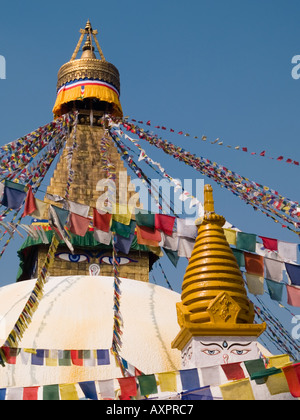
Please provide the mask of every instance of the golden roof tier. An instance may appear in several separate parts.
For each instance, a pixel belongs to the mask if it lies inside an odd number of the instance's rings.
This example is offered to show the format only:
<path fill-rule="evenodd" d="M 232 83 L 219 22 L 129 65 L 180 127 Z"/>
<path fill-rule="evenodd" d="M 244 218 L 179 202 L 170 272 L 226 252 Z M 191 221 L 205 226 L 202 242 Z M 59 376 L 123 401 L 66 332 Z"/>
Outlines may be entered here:
<path fill-rule="evenodd" d="M 226 239 L 222 227 L 225 222 L 225 217 L 215 214 L 212 189 L 211 185 L 206 185 L 204 194 L 205 198 L 204 208 L 205 212 L 203 220 L 200 222 L 197 239 L 185 274 L 182 286 L 181 302 L 177 304 L 178 321 L 181 328 L 180 332 L 171 346 L 182 349 L 193 336 L 258 336 L 265 330 L 265 325 L 253 324 L 254 318 L 253 303 L 248 299 L 243 277 L 233 253 Z"/>
<path fill-rule="evenodd" d="M 122 109 L 119 98 L 120 96 L 120 78 L 118 69 L 112 64 L 106 61 L 96 36 L 99 31 L 93 30 L 89 19 L 84 29 L 80 30 L 81 35 L 70 61 L 63 65 L 58 72 L 57 95 L 56 101 L 53 110 L 54 116 L 60 116 L 72 109 L 86 108 L 88 102 L 97 102 L 99 109 L 117 116 L 122 116 Z M 86 37 L 85 43 L 82 48 L 82 54 L 80 59 L 76 58 L 84 39 Z M 96 58 L 93 39 L 100 55 L 100 59 Z M 95 109 L 95 103 L 91 106 Z"/>

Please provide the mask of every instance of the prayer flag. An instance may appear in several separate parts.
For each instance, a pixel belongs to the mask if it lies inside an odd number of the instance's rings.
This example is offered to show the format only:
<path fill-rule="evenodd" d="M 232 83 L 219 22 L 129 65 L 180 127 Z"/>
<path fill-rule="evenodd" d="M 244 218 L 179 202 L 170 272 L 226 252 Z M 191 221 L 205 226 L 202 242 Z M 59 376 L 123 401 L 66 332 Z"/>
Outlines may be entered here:
<path fill-rule="evenodd" d="M 244 252 L 241 250 L 232 248 L 232 251 L 235 257 L 240 268 L 245 267 L 245 263 Z"/>
<path fill-rule="evenodd" d="M 300 266 L 288 263 L 285 263 L 286 270 L 290 279 L 292 285 L 296 286 L 300 286 Z"/>
<path fill-rule="evenodd" d="M 25 198 L 26 198 L 26 193 L 24 190 L 25 186 L 21 184 L 19 184 L 9 181 L 5 180 L 5 185 L 4 192 L 2 200 L 2 205 L 15 210 L 19 210 L 23 203 Z"/>
<path fill-rule="evenodd" d="M 187 391 L 182 393 L 182 400 L 213 400 L 213 397 L 210 388 L 210 386 L 207 386 L 202 388 L 193 390 L 191 391 Z"/>
<path fill-rule="evenodd" d="M 165 235 L 162 231 L 161 234 L 161 242 L 158 244 L 162 247 L 169 250 L 173 251 L 177 251 L 178 249 L 178 241 L 179 239 L 176 232 L 174 232 L 171 236 Z"/>
<path fill-rule="evenodd" d="M 6 400 L 11 400 L 19 401 L 23 399 L 23 387 L 18 387 L 14 388 L 7 388 L 6 393 Z"/>
<path fill-rule="evenodd" d="M 72 201 L 68 201 L 70 214 L 71 213 L 74 213 L 78 215 L 80 215 L 84 217 L 88 217 L 90 207 L 87 205 L 76 203 Z"/>
<path fill-rule="evenodd" d="M 70 218 L 70 231 L 74 234 L 79 236 L 84 237 L 89 227 L 89 225 L 91 221 L 91 219 L 84 217 L 74 213 L 71 213 Z"/>
<path fill-rule="evenodd" d="M 70 352 L 71 356 L 72 364 L 78 366 L 83 366 L 83 361 L 82 354 L 80 354 L 80 350 L 71 350 Z"/>
<path fill-rule="evenodd" d="M 275 395 L 283 393 L 288 393 L 289 389 L 287 381 L 283 372 L 280 372 L 280 373 L 270 376 L 267 378 L 266 383 L 268 389 L 271 395 Z"/>
<path fill-rule="evenodd" d="M 142 396 L 150 395 L 151 394 L 155 394 L 158 392 L 157 387 L 156 379 L 154 374 L 149 374 L 151 375 L 142 375 L 137 377 L 139 384 L 140 388 L 140 392 Z"/>
<path fill-rule="evenodd" d="M 93 381 L 88 381 L 84 382 L 79 382 L 79 385 L 86 398 L 92 400 L 98 400 L 98 397 L 96 389 L 95 382 Z"/>
<path fill-rule="evenodd" d="M 47 204 L 40 200 L 35 198 L 35 203 L 36 209 L 32 214 L 31 212 L 31 217 L 39 220 L 44 219 L 44 216 L 46 212 L 47 208 Z"/>
<path fill-rule="evenodd" d="M 252 254 L 247 252 L 244 252 L 245 262 L 245 268 L 248 274 L 255 274 L 260 276 L 264 276 L 264 257 L 256 254 Z"/>
<path fill-rule="evenodd" d="M 130 397 L 133 397 L 137 395 L 137 386 L 135 377 L 126 377 L 124 378 L 118 378 L 118 381 L 120 385 L 121 391 L 120 399 L 123 400 L 130 400 Z"/>
<path fill-rule="evenodd" d="M 256 250 L 256 235 L 254 234 L 250 234 L 242 232 L 237 232 L 236 247 L 236 248 L 251 252 L 255 252 Z"/>
<path fill-rule="evenodd" d="M 112 232 L 103 232 L 102 230 L 94 229 L 94 238 L 97 242 L 102 243 L 106 245 L 110 245 L 112 237 Z"/>
<path fill-rule="evenodd" d="M 291 393 L 293 397 L 298 398 L 300 397 L 300 363 L 296 363 L 296 364 L 290 366 L 284 367 L 282 369 L 286 378 L 290 392 Z"/>
<path fill-rule="evenodd" d="M 38 394 L 39 386 L 34 386 L 36 387 L 25 387 L 23 393 L 23 400 L 37 400 L 38 398 Z"/>
<path fill-rule="evenodd" d="M 255 400 L 251 385 L 249 378 L 227 383 L 220 386 L 220 387 L 222 394 L 224 400 Z"/>
<path fill-rule="evenodd" d="M 130 251 L 130 250 L 135 234 L 131 234 L 129 238 L 126 238 L 120 235 L 116 234 L 115 233 L 114 239 L 115 237 L 115 247 L 118 252 L 121 252 L 127 255 Z"/>
<path fill-rule="evenodd" d="M 159 373 L 158 376 L 158 380 L 161 392 L 165 392 L 169 391 L 172 392 L 176 392 L 177 390 L 177 376 L 176 372 L 168 372 L 164 373 Z"/>
<path fill-rule="evenodd" d="M 135 230 L 136 222 L 132 220 L 129 225 L 125 225 L 114 220 L 113 219 L 111 227 L 111 231 L 116 233 L 126 238 L 129 238 L 131 234 L 135 232 Z"/>
<path fill-rule="evenodd" d="M 147 245 L 151 246 L 158 247 L 160 242 L 161 238 L 160 232 L 157 230 L 153 230 L 150 228 L 143 226 L 137 226 L 136 231 L 137 229 L 137 240 L 139 244 L 143 245 Z"/>
<path fill-rule="evenodd" d="M 254 274 L 250 274 L 246 272 L 245 274 L 246 278 L 247 285 L 249 292 L 255 295 L 263 295 L 264 291 L 264 277 L 259 276 Z"/>
<path fill-rule="evenodd" d="M 221 366 L 228 380 L 237 380 L 245 378 L 244 372 L 239 361 L 236 363 L 225 364 L 221 365 Z"/>
<path fill-rule="evenodd" d="M 135 216 L 136 222 L 138 226 L 142 226 L 147 227 L 154 229 L 155 227 L 155 214 L 153 213 L 146 212 L 142 210 L 140 210 Z"/>
<path fill-rule="evenodd" d="M 282 299 L 283 289 L 284 283 L 279 283 L 275 281 L 268 279 L 266 279 L 266 282 L 270 296 L 271 299 L 280 302 Z"/>
<path fill-rule="evenodd" d="M 278 243 L 277 239 L 275 239 L 259 236 L 262 240 L 263 242 L 263 246 L 267 249 L 271 250 L 272 251 L 277 251 L 278 249 Z"/>
<path fill-rule="evenodd" d="M 166 235 L 171 236 L 173 232 L 173 229 L 175 221 L 175 217 L 167 215 L 159 214 L 155 214 L 155 228 L 160 230 L 163 231 Z"/>
<path fill-rule="evenodd" d="M 59 400 L 59 387 L 56 383 L 55 385 L 44 385 L 43 388 L 43 400 Z"/>
<path fill-rule="evenodd" d="M 178 267 L 177 266 L 179 258 L 178 253 L 177 251 L 173 251 L 165 248 L 163 248 L 164 251 L 171 262 L 174 266 L 174 267 Z"/>
<path fill-rule="evenodd" d="M 178 252 L 178 256 L 183 257 L 190 258 L 195 245 L 195 239 L 194 239 L 182 237 L 179 239 Z"/>
<path fill-rule="evenodd" d="M 109 365 L 110 363 L 109 350 L 98 350 L 96 351 L 97 357 L 97 364 L 100 365 Z"/>
<path fill-rule="evenodd" d="M 195 221 L 190 219 L 182 219 L 178 218 L 177 221 L 177 236 L 181 237 L 185 237 L 189 238 L 194 239 L 197 237 L 198 232 L 198 228 L 195 224 Z"/>
<path fill-rule="evenodd" d="M 281 241 L 278 241 L 278 254 L 284 259 L 294 261 L 296 262 L 297 260 L 297 256 L 298 244 Z"/>
<path fill-rule="evenodd" d="M 35 198 L 33 194 L 31 185 L 29 185 L 25 203 L 24 210 L 22 217 L 24 217 L 31 214 L 35 211 L 37 210 L 37 208 L 35 202 Z"/>
<path fill-rule="evenodd" d="M 100 214 L 97 209 L 94 208 L 93 211 L 93 222 L 94 228 L 98 229 L 104 232 L 109 232 L 111 223 L 112 215 L 108 213 Z"/>
<path fill-rule="evenodd" d="M 182 390 L 189 390 L 196 389 L 200 388 L 200 383 L 199 379 L 198 370 L 195 368 L 192 369 L 180 370 L 180 375 L 182 386 Z"/>
<path fill-rule="evenodd" d="M 79 400 L 78 395 L 75 384 L 60 384 L 59 387 L 61 398 L 61 400 Z"/>
<path fill-rule="evenodd" d="M 266 278 L 277 282 L 281 282 L 283 279 L 283 263 L 280 261 L 275 260 L 264 257 L 265 276 Z"/>
<path fill-rule="evenodd" d="M 287 300 L 289 305 L 296 307 L 300 307 L 300 288 L 289 285 L 286 285 L 287 293 Z"/>
<path fill-rule="evenodd" d="M 104 400 L 113 400 L 115 397 L 114 382 L 113 378 L 112 380 L 106 380 L 98 381 L 101 397 Z"/>
<path fill-rule="evenodd" d="M 35 353 L 32 353 L 31 358 L 31 362 L 33 365 L 37 365 L 42 366 L 44 365 L 44 350 L 41 350 L 37 349 Z"/>
<path fill-rule="evenodd" d="M 129 225 L 131 220 L 131 212 L 128 208 L 127 203 L 126 205 L 116 204 L 115 206 L 114 204 L 113 214 L 112 216 L 114 220 L 125 225 Z"/>
<path fill-rule="evenodd" d="M 236 234 L 237 232 L 235 230 L 224 228 L 224 232 L 227 242 L 231 245 L 237 246 L 236 245 Z"/>

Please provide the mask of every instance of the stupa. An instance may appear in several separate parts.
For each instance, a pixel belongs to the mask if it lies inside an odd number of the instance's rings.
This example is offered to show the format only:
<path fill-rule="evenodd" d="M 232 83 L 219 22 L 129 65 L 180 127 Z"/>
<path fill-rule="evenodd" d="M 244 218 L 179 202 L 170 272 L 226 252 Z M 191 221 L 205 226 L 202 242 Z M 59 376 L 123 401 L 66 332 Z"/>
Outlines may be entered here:
<path fill-rule="evenodd" d="M 160 255 L 153 247 L 139 244 L 135 234 L 135 217 L 127 207 L 128 199 L 140 207 L 138 198 L 119 154 L 106 128 L 105 114 L 122 118 L 119 72 L 116 67 L 106 61 L 96 36 L 89 20 L 84 29 L 80 30 L 80 38 L 70 61 L 62 66 L 58 74 L 57 97 L 53 110 L 55 116 L 60 117 L 72 112 L 77 116 L 76 132 L 71 132 L 49 185 L 44 200 L 44 219 L 32 223 L 46 227 L 39 239 L 28 237 L 19 252 L 21 262 L 17 282 L 0 289 L 1 314 L 0 325 L 0 351 L 5 357 L 0 376 L 0 399 L 123 399 L 137 398 L 179 399 L 182 395 L 189 399 L 219 399 L 232 394 L 229 388 L 220 389 L 222 384 L 236 385 L 236 379 L 244 378 L 240 384 L 237 398 L 267 399 L 292 398 L 279 366 L 290 365 L 289 357 L 278 360 L 256 342 L 266 324 L 255 324 L 253 307 L 248 297 L 241 272 L 224 234 L 223 227 L 225 219 L 215 213 L 211 186 L 205 186 L 204 218 L 198 221 L 198 234 L 183 282 L 181 295 L 168 289 L 149 283 L 149 270 Z M 95 210 L 101 215 L 105 214 L 108 196 L 102 197 L 111 181 L 117 186 L 109 229 L 118 232 L 121 224 L 132 239 L 129 251 L 116 253 L 110 235 L 102 236 L 90 225 L 83 234 L 70 233 L 67 237 L 58 235 L 55 216 L 66 210 L 66 202 L 75 214 L 86 219 L 95 220 Z M 266 357 L 272 359 L 272 374 L 276 384 L 261 384 L 264 373 L 251 381 L 243 363 L 254 361 L 256 367 L 265 368 Z M 50 274 L 41 288 L 36 280 L 51 259 Z M 122 338 L 118 355 L 113 350 L 112 343 L 118 333 Z M 116 313 L 119 309 L 122 315 L 122 329 L 116 331 Z M 32 305 L 36 307 L 29 322 L 26 316 Z M 124 204 L 123 190 L 126 190 L 126 211 L 120 211 Z M 77 55 L 83 42 L 82 55 L 78 60 Z"/>

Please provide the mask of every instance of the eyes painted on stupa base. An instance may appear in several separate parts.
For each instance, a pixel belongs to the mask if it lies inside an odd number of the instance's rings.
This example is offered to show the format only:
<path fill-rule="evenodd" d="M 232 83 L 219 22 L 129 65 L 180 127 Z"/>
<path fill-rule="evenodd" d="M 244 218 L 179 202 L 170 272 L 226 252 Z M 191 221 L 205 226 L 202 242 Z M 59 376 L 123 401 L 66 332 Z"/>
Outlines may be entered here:
<path fill-rule="evenodd" d="M 94 254 L 89 252 L 90 253 L 74 253 L 74 254 L 67 252 L 61 252 L 55 254 L 55 257 L 60 259 L 66 261 L 73 263 L 80 263 L 85 262 L 90 263 L 91 258 L 96 260 L 101 264 L 113 265 L 113 256 L 103 255 L 103 253 Z M 125 265 L 131 263 L 136 263 L 139 261 L 123 256 L 117 256 L 116 259 L 119 265 Z"/>
<path fill-rule="evenodd" d="M 246 343 L 242 343 L 236 342 L 229 344 L 225 339 L 222 344 L 220 343 L 204 343 L 200 341 L 200 343 L 203 347 L 202 349 L 201 347 L 201 352 L 209 356 L 216 356 L 222 353 L 232 354 L 238 356 L 244 356 L 249 353 L 252 349 L 251 346 L 252 342 Z"/>

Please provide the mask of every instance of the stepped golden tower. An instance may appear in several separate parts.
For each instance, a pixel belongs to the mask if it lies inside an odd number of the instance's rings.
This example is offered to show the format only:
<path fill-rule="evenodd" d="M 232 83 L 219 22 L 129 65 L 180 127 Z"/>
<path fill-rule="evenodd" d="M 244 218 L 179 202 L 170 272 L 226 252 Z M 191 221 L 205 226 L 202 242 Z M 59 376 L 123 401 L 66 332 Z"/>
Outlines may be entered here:
<path fill-rule="evenodd" d="M 266 324 L 254 324 L 254 308 L 247 295 L 242 274 L 232 251 L 227 241 L 222 227 L 225 223 L 224 217 L 215 213 L 212 187 L 206 184 L 204 192 L 204 219 L 199 221 L 198 236 L 185 274 L 182 286 L 181 302 L 177 303 L 177 312 L 180 331 L 171 346 L 185 352 L 191 343 L 196 340 L 209 348 L 213 344 L 205 342 L 213 337 L 213 341 L 221 340 L 221 349 L 224 342 L 223 350 L 229 347 L 227 337 L 241 337 L 247 337 L 249 344 L 259 336 L 266 328 Z"/>

